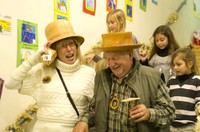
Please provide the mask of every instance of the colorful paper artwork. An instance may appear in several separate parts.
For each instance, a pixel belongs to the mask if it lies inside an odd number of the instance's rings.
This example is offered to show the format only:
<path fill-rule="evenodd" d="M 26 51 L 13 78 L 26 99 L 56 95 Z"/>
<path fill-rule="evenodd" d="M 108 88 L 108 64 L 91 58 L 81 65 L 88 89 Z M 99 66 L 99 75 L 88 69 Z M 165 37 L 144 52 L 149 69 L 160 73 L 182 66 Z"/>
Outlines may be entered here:
<path fill-rule="evenodd" d="M 134 5 L 133 7 L 133 1 L 131 0 L 125 0 L 125 11 L 126 19 L 130 21 L 132 21 L 133 16 L 133 12 L 134 8 L 133 10 Z"/>
<path fill-rule="evenodd" d="M 140 0 L 140 9 L 146 12 L 147 4 L 147 0 Z"/>
<path fill-rule="evenodd" d="M 152 4 L 153 2 L 156 6 L 158 4 L 158 0 L 152 0 Z"/>
<path fill-rule="evenodd" d="M 35 53 L 38 49 L 38 29 L 37 24 L 21 20 L 18 20 L 18 44 L 17 61 L 17 66 L 18 66 L 31 55 Z"/>
<path fill-rule="evenodd" d="M 83 12 L 84 12 L 91 15 L 95 15 L 96 9 L 96 0 L 83 0 Z"/>
<path fill-rule="evenodd" d="M 194 11 L 193 11 L 195 18 L 196 16 L 199 20 L 200 18 L 200 0 L 193 0 L 194 2 Z"/>
<path fill-rule="evenodd" d="M 0 34 L 7 35 L 11 35 L 11 17 L 10 16 L 6 16 L 5 14 L 5 16 L 1 14 L 0 15 Z"/>
<path fill-rule="evenodd" d="M 106 0 L 106 10 L 109 12 L 115 9 L 117 9 L 117 0 Z M 129 0 L 129 1 L 130 1 L 131 0 Z"/>
<path fill-rule="evenodd" d="M 54 20 L 63 19 L 68 20 L 69 22 L 70 16 L 69 14 L 70 14 L 69 10 L 70 12 L 69 0 L 54 0 Z"/>

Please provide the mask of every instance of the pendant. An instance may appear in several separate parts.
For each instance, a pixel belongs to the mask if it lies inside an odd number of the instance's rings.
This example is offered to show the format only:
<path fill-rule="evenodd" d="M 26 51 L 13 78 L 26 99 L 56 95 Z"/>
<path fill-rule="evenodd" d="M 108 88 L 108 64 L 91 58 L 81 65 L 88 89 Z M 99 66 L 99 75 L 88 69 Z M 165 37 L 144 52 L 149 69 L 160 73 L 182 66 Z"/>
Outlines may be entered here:
<path fill-rule="evenodd" d="M 49 76 L 44 76 L 42 80 L 43 84 L 46 84 L 51 82 L 51 77 Z"/>
<path fill-rule="evenodd" d="M 119 106 L 120 102 L 118 98 L 115 97 L 114 96 L 110 102 L 110 108 L 114 110 L 116 110 Z"/>

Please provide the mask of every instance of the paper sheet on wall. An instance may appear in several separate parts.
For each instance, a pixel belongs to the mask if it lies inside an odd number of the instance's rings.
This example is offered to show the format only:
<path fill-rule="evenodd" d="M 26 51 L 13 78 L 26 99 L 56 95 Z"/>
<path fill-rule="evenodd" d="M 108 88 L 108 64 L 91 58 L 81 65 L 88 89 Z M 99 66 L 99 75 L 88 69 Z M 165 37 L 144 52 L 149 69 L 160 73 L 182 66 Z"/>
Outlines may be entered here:
<path fill-rule="evenodd" d="M 125 11 L 126 19 L 132 22 L 134 11 L 134 5 L 133 7 L 134 2 L 131 0 L 125 0 Z"/>
<path fill-rule="evenodd" d="M 0 14 L 0 34 L 9 35 L 11 35 L 11 17 L 9 16 L 4 15 Z"/>
<path fill-rule="evenodd" d="M 83 12 L 84 12 L 91 15 L 95 15 L 96 9 L 96 0 L 83 0 Z"/>
<path fill-rule="evenodd" d="M 30 22 L 22 20 L 18 20 L 18 44 L 17 48 L 18 46 L 17 59 L 17 66 L 18 66 L 31 55 L 35 53 L 38 49 L 38 29 L 37 24 Z"/>
<path fill-rule="evenodd" d="M 63 19 L 68 20 L 69 22 L 70 18 L 70 11 L 69 0 L 54 0 L 54 20 Z"/>
<path fill-rule="evenodd" d="M 106 0 L 106 10 L 109 12 L 113 10 L 117 9 L 117 0 Z"/>
<path fill-rule="evenodd" d="M 199 20 L 200 18 L 200 0 L 194 0 L 194 9 L 193 13 L 194 11 L 194 16 L 198 18 Z"/>
<path fill-rule="evenodd" d="M 147 0 L 140 0 L 140 9 L 144 11 L 145 12 L 146 12 L 147 6 Z"/>

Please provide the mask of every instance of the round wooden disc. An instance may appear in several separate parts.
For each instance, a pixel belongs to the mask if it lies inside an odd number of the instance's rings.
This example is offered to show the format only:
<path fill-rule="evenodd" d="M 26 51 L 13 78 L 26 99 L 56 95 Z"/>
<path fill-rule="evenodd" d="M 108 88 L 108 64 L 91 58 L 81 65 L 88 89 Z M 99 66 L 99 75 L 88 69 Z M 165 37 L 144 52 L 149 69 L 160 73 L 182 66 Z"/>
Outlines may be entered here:
<path fill-rule="evenodd" d="M 113 100 L 110 101 L 110 105 L 111 109 L 115 110 L 119 107 L 120 103 L 120 102 L 118 98 L 115 97 L 111 99 Z"/>

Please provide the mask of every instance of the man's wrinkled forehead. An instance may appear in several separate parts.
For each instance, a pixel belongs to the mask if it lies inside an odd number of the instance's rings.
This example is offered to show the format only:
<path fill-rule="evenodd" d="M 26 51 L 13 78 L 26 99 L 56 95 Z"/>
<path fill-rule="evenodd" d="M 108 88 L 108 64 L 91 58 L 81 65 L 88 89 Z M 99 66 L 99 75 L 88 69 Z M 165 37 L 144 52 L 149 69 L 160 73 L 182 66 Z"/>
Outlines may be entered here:
<path fill-rule="evenodd" d="M 110 56 L 111 55 L 125 55 L 129 53 L 129 50 L 119 50 L 117 51 L 105 51 L 104 54 L 106 58 L 108 55 Z"/>

